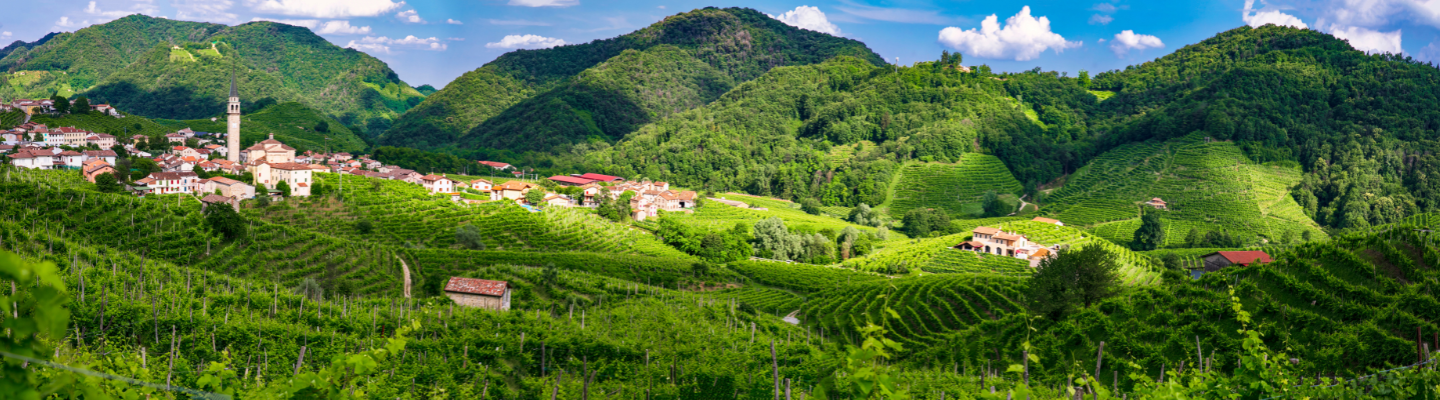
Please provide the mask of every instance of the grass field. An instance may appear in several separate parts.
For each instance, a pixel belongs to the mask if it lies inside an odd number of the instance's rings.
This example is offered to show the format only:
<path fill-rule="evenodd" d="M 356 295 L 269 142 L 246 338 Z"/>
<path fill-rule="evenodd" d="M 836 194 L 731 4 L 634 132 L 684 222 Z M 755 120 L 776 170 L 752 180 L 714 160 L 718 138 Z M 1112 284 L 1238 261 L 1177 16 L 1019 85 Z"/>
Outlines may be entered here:
<path fill-rule="evenodd" d="M 971 217 L 979 214 L 981 197 L 989 190 L 1008 197 L 1013 205 L 1015 197 L 1023 190 L 1021 183 L 1016 180 L 1005 165 L 997 157 L 975 153 L 965 153 L 959 163 L 915 163 L 905 165 L 901 170 L 890 200 L 885 206 L 892 218 L 899 219 L 911 209 L 926 207 L 946 210 L 952 217 Z"/>
<path fill-rule="evenodd" d="M 1164 142 L 1149 142 L 1122 146 L 1101 156 L 1069 177 L 1065 186 L 1051 193 L 1040 213 L 1120 244 L 1130 243 L 1139 224 L 1140 203 L 1156 196 L 1169 203 L 1169 210 L 1161 213 L 1166 224 L 1168 245 L 1181 244 L 1192 227 L 1200 231 L 1225 230 L 1245 241 L 1249 245 L 1298 239 L 1306 230 L 1318 239 L 1326 236 L 1288 194 L 1288 189 L 1300 179 L 1301 173 L 1298 169 L 1255 164 L 1249 161 L 1234 144 L 1226 142 L 1206 142 L 1202 136 L 1193 135 Z"/>

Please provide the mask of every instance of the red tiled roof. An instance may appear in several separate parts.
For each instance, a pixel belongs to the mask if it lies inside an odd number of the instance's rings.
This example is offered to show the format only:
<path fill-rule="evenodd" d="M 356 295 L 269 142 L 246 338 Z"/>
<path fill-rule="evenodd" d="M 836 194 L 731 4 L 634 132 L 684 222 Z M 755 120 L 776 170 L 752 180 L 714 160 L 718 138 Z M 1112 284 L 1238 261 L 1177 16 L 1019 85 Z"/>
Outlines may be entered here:
<path fill-rule="evenodd" d="M 596 180 L 577 177 L 558 175 L 547 178 L 550 180 L 562 183 L 566 183 L 578 185 L 582 185 L 594 182 Z"/>
<path fill-rule="evenodd" d="M 1248 266 L 1253 263 L 1258 259 L 1261 263 L 1270 263 L 1272 260 L 1268 254 L 1263 251 L 1221 251 L 1211 254 L 1217 254 L 1223 257 L 1232 263 Z"/>
<path fill-rule="evenodd" d="M 1002 233 L 995 234 L 995 238 L 1002 240 L 1019 240 L 1024 238 L 1023 236 L 1007 233 Z"/>
<path fill-rule="evenodd" d="M 597 181 L 611 182 L 622 179 L 619 177 L 606 175 L 593 173 L 586 173 L 579 176 L 583 178 Z"/>
<path fill-rule="evenodd" d="M 444 291 L 451 292 L 474 294 L 490 296 L 503 296 L 508 287 L 508 282 L 456 277 L 452 277 L 446 285 Z"/>
<path fill-rule="evenodd" d="M 478 163 L 484 165 L 489 166 L 493 168 L 502 168 L 511 167 L 511 165 L 507 163 L 488 161 L 478 161 Z"/>

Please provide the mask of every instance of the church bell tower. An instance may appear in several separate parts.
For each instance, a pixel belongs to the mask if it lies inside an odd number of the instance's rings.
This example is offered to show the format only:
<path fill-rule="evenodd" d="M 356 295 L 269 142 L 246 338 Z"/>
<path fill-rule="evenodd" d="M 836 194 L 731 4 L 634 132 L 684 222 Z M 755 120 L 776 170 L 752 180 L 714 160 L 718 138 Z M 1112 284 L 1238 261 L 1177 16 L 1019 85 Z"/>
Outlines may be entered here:
<path fill-rule="evenodd" d="M 226 138 L 227 152 L 227 160 L 237 163 L 240 163 L 240 124 L 241 120 L 240 111 L 240 102 L 234 73 L 232 71 L 232 79 L 230 87 L 227 110 L 227 134 Z"/>

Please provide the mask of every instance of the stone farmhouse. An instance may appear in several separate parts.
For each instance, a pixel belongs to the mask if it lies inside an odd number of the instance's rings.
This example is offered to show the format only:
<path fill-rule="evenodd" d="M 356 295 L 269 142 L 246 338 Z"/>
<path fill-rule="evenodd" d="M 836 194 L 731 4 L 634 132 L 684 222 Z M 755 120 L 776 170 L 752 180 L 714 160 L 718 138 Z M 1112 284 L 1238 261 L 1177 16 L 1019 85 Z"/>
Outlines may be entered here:
<path fill-rule="evenodd" d="M 953 248 L 962 250 L 1030 260 L 1031 267 L 1038 265 L 1039 261 L 1054 254 L 1055 250 L 1030 241 L 1025 236 L 1010 232 L 1005 232 L 998 228 L 982 226 L 973 229 L 971 240 L 957 244 Z"/>
<path fill-rule="evenodd" d="M 456 303 L 463 306 L 502 311 L 508 311 L 510 307 L 511 294 L 512 290 L 507 282 L 457 277 L 451 277 L 444 289 L 445 294 Z"/>

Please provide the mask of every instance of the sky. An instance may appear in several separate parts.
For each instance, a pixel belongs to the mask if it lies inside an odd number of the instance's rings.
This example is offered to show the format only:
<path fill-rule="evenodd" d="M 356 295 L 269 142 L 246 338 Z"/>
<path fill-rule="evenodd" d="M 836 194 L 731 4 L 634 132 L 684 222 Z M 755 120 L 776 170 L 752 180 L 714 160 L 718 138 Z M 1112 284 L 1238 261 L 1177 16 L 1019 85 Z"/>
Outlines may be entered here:
<path fill-rule="evenodd" d="M 1401 53 L 1425 61 L 1440 61 L 1440 0 L 1212 0 L 1208 1 L 1062 0 L 992 1 L 872 0 L 634 0 L 612 1 L 584 0 L 56 0 L 34 1 L 12 0 L 0 20 L 0 42 L 33 41 L 50 32 L 72 31 L 136 13 L 159 17 L 234 25 L 262 19 L 308 27 L 334 44 L 363 51 L 385 61 L 411 86 L 430 84 L 437 88 L 509 51 L 579 44 L 626 34 L 672 15 L 708 6 L 753 8 L 790 25 L 862 41 L 889 62 L 905 65 L 938 58 L 943 49 L 962 53 L 966 65 L 987 64 L 997 71 L 1021 71 L 1038 67 L 1075 76 L 1081 69 L 1096 73 L 1145 62 L 1239 26 L 1274 24 L 1321 31 L 1349 41 L 1355 48 L 1373 53 Z"/>

